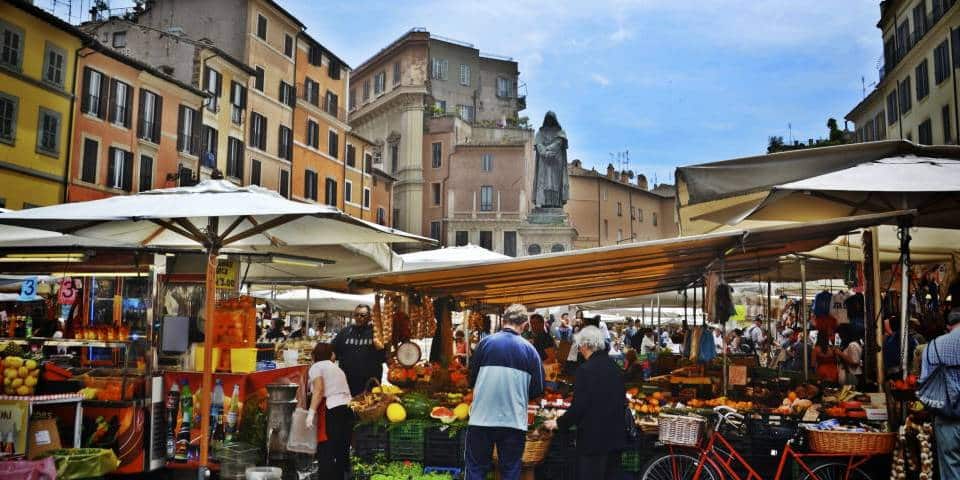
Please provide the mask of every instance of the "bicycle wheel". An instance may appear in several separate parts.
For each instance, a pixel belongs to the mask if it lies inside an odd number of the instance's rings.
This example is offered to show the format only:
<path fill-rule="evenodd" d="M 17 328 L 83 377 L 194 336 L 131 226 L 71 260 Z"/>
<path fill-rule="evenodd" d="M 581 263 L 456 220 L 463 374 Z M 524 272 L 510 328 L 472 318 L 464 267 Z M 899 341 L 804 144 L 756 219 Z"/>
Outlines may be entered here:
<path fill-rule="evenodd" d="M 848 467 L 845 463 L 833 462 L 826 462 L 810 468 L 815 476 L 811 476 L 801 468 L 798 480 L 872 480 L 870 476 L 858 467 L 848 471 Z"/>
<path fill-rule="evenodd" d="M 711 468 L 709 464 L 704 464 L 699 476 L 695 479 L 696 470 L 699 462 L 697 458 L 691 455 L 683 454 L 669 454 L 669 453 L 653 459 L 647 465 L 641 477 L 641 480 L 720 480 L 720 476 Z"/>

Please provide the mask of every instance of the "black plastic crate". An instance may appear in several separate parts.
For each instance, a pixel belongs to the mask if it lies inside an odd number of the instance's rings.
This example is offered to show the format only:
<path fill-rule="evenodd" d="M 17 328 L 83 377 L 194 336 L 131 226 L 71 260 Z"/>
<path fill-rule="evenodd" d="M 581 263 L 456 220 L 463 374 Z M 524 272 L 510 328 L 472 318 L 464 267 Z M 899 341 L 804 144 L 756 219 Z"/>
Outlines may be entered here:
<path fill-rule="evenodd" d="M 401 461 L 406 460 L 418 462 L 423 462 L 424 458 L 425 434 L 426 425 L 421 422 L 415 421 L 409 421 L 393 426 L 388 433 L 389 443 L 388 447 L 389 459 L 392 461 Z"/>
<path fill-rule="evenodd" d="M 386 456 L 388 451 L 388 434 L 386 428 L 382 426 L 368 424 L 356 427 L 353 432 L 352 445 L 354 455 L 364 460 L 370 460 L 379 455 Z"/>
<path fill-rule="evenodd" d="M 571 457 L 569 461 L 557 463 L 553 462 L 545 462 L 535 468 L 534 473 L 535 480 L 576 480 L 576 462 L 575 457 Z"/>
<path fill-rule="evenodd" d="M 654 447 L 654 443 L 657 439 L 655 435 L 641 434 L 638 438 L 628 443 L 621 454 L 621 471 L 628 473 L 639 473 L 649 460 L 657 453 Z"/>
<path fill-rule="evenodd" d="M 747 431 L 750 438 L 755 444 L 760 445 L 766 443 L 777 448 L 781 448 L 789 440 L 795 437 L 799 429 L 799 423 L 795 420 L 788 417 L 777 415 L 763 414 L 765 415 L 752 415 L 746 419 Z"/>
<path fill-rule="evenodd" d="M 432 426 L 427 428 L 425 435 L 424 465 L 435 467 L 462 467 L 464 464 L 464 429 L 460 428 L 453 430 L 448 427 Z"/>

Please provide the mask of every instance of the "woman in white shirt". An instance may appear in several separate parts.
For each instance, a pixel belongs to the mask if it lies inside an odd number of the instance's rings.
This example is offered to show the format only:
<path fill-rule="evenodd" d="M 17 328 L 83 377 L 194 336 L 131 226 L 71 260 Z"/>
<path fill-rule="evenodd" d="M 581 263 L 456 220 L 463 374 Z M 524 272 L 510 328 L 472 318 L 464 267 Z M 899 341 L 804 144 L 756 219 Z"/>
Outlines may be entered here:
<path fill-rule="evenodd" d="M 309 390 L 311 394 L 310 408 L 307 418 L 308 425 L 315 422 L 316 413 L 323 402 L 325 409 L 325 427 L 326 441 L 318 444 L 317 458 L 321 471 L 320 478 L 344 478 L 350 467 L 349 451 L 351 434 L 353 429 L 353 414 L 349 407 L 351 396 L 345 373 L 334 363 L 335 357 L 333 345 L 328 343 L 317 343 L 312 353 L 313 364 L 308 371 Z M 319 431 L 317 437 L 322 437 Z"/>
<path fill-rule="evenodd" d="M 854 334 L 851 324 L 840 324 L 837 328 L 837 334 L 841 340 L 840 344 L 841 350 L 838 355 L 842 367 L 841 380 L 843 384 L 858 386 L 863 384 L 862 363 L 863 349 L 859 339 Z"/>

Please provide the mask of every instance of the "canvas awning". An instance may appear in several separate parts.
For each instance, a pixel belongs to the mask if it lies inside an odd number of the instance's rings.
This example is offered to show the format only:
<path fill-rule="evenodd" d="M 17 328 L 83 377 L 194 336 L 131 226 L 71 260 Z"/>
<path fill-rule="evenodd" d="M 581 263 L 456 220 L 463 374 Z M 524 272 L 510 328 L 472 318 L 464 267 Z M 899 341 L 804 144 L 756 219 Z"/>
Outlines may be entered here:
<path fill-rule="evenodd" d="M 352 312 L 357 305 L 363 305 L 372 306 L 374 299 L 374 294 L 356 295 L 318 289 L 311 289 L 308 297 L 307 290 L 302 288 L 285 291 L 274 295 L 268 291 L 253 291 L 252 296 L 267 300 L 290 312 L 315 312 L 319 311 Z"/>
<path fill-rule="evenodd" d="M 913 215 L 914 211 L 900 211 L 801 224 L 708 234 L 496 261 L 458 267 L 448 267 L 350 278 L 347 285 L 352 289 L 415 290 L 431 296 L 449 295 L 469 301 L 493 305 L 522 303 L 530 307 L 542 307 L 679 290 L 694 283 L 708 270 L 722 271 L 728 281 L 755 278 L 758 271 L 767 271 L 786 255 L 813 250 L 829 243 L 838 236 L 859 228 L 893 222 L 900 216 Z"/>

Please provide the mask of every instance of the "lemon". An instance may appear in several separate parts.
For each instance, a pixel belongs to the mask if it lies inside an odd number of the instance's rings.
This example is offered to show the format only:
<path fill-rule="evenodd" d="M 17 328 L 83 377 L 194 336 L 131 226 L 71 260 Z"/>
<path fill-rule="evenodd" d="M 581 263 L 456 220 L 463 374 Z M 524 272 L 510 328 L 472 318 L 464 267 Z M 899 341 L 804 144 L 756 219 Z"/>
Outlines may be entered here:
<path fill-rule="evenodd" d="M 17 368 L 9 367 L 4 369 L 4 377 L 7 378 L 15 378 L 17 377 L 19 373 Z"/>
<path fill-rule="evenodd" d="M 14 368 L 18 368 L 22 366 L 24 362 L 23 358 L 17 357 L 7 357 L 6 361 L 8 362 L 7 366 Z"/>
<path fill-rule="evenodd" d="M 25 366 L 20 366 L 18 369 L 18 376 L 22 378 L 28 377 L 29 373 L 29 369 Z"/>
<path fill-rule="evenodd" d="M 19 378 L 14 378 L 11 383 L 10 386 L 13 388 L 17 388 L 23 385 L 23 379 Z"/>
<path fill-rule="evenodd" d="M 12 382 L 12 378 L 6 377 L 5 377 L 3 381 L 4 382 L 3 385 L 5 386 L 9 386 Z"/>
<path fill-rule="evenodd" d="M 381 393 L 381 387 L 375 387 L 372 389 L 372 393 L 377 394 Z"/>
<path fill-rule="evenodd" d="M 386 411 L 386 415 L 388 420 L 393 423 L 401 422 L 405 420 L 407 415 L 405 409 L 401 404 L 397 403 L 391 403 L 388 407 Z"/>
<path fill-rule="evenodd" d="M 31 359 L 27 359 L 24 364 L 28 370 L 35 370 L 38 368 L 38 364 L 36 360 Z"/>
<path fill-rule="evenodd" d="M 465 403 L 460 403 L 455 407 L 453 411 L 456 419 L 461 420 L 466 420 L 469 416 L 470 406 Z"/>
<path fill-rule="evenodd" d="M 28 376 L 23 382 L 25 386 L 32 387 L 36 385 L 37 385 L 37 378 L 36 378 L 32 376 Z"/>
<path fill-rule="evenodd" d="M 15 389 L 17 395 L 25 396 L 30 394 L 31 390 L 29 387 L 23 386 L 21 386 Z"/>

